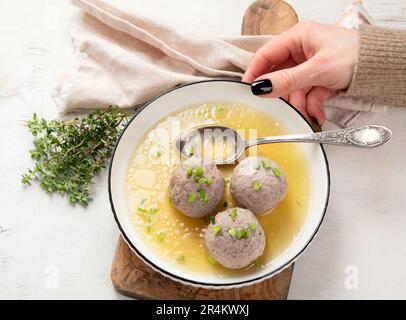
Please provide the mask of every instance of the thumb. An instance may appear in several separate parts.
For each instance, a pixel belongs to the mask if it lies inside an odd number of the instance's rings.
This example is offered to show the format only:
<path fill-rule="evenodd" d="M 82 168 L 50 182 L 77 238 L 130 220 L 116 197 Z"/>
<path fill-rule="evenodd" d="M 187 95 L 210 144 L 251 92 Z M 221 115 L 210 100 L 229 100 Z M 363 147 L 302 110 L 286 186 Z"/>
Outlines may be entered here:
<path fill-rule="evenodd" d="M 268 98 L 269 97 L 279 97 L 288 95 L 295 91 L 316 85 L 316 78 L 313 60 L 311 59 L 294 67 L 280 70 L 263 75 L 254 80 L 251 84 L 251 89 L 253 94 Z"/>

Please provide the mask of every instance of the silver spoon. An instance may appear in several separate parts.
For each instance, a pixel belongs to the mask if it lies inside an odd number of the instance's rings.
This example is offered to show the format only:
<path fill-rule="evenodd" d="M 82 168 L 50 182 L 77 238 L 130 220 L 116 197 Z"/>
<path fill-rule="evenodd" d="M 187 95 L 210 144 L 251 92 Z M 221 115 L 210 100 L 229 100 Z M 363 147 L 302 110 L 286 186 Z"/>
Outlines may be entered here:
<path fill-rule="evenodd" d="M 354 128 L 349 128 L 324 132 L 288 135 L 263 137 L 249 140 L 243 140 L 240 134 L 233 129 L 223 126 L 213 125 L 205 126 L 192 128 L 182 133 L 176 140 L 176 147 L 183 157 L 189 158 L 194 155 L 199 156 L 204 152 L 204 143 L 208 141 L 220 141 L 227 144 L 227 154 L 220 159 L 211 157 L 210 159 L 215 163 L 219 165 L 232 163 L 240 157 L 246 149 L 252 146 L 271 143 L 294 142 L 318 143 L 365 148 L 374 148 L 384 144 L 390 140 L 392 136 L 392 131 L 383 126 L 377 125 L 371 125 Z"/>

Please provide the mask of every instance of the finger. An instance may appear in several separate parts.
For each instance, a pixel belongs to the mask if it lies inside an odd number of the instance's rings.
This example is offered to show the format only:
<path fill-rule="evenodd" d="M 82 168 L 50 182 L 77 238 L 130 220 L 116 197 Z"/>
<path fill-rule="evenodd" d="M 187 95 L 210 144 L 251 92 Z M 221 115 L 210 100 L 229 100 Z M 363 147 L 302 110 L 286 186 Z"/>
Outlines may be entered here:
<path fill-rule="evenodd" d="M 272 64 L 268 63 L 268 61 L 265 56 L 261 53 L 261 54 L 257 51 L 244 74 L 242 80 L 244 82 L 250 83 L 256 78 L 260 75 L 269 72 L 273 66 Z"/>
<path fill-rule="evenodd" d="M 324 111 L 324 102 L 328 97 L 330 93 L 330 90 L 324 87 L 318 86 L 312 89 L 307 95 L 306 100 L 307 98 L 307 113 L 312 117 L 316 119 L 319 125 L 321 125 L 325 122 L 326 118 Z"/>
<path fill-rule="evenodd" d="M 280 70 L 263 75 L 255 79 L 255 81 L 251 83 L 252 92 L 256 95 L 266 98 L 273 97 L 278 97 L 290 94 L 296 91 L 316 85 L 317 81 L 317 75 L 311 70 L 314 70 L 314 66 L 313 59 L 310 60 L 291 68 Z"/>
<path fill-rule="evenodd" d="M 297 65 L 297 63 L 291 58 L 289 58 L 280 64 L 273 66 L 273 68 L 272 68 L 265 73 L 273 72 L 284 69 L 291 68 Z M 283 98 L 288 101 L 289 99 L 289 95 L 284 95 Z M 307 89 L 310 90 L 310 89 L 311 88 Z M 307 95 L 307 90 L 306 93 Z"/>
<path fill-rule="evenodd" d="M 294 50 L 295 44 L 291 39 L 295 38 L 291 36 L 291 32 L 288 31 L 272 39 L 260 48 L 258 49 L 250 63 L 243 77 L 242 81 L 251 83 L 255 79 L 264 74 L 269 72 L 270 68 L 274 66 L 282 63 L 289 58 L 290 52 Z"/>
<path fill-rule="evenodd" d="M 310 120 L 310 118 L 308 114 L 307 115 L 306 104 L 307 102 L 305 93 L 302 91 L 297 91 L 290 94 L 289 99 L 289 103 L 296 109 L 308 120 Z"/>
<path fill-rule="evenodd" d="M 297 64 L 292 58 L 288 58 L 288 59 L 281 63 L 273 66 L 273 67 L 266 72 L 264 73 L 267 73 L 274 72 L 279 70 L 291 68 L 296 66 Z"/>
<path fill-rule="evenodd" d="M 296 91 L 292 93 L 289 98 L 289 102 L 295 107 L 298 109 L 306 111 L 306 101 L 307 103 L 306 94 L 302 91 Z"/>

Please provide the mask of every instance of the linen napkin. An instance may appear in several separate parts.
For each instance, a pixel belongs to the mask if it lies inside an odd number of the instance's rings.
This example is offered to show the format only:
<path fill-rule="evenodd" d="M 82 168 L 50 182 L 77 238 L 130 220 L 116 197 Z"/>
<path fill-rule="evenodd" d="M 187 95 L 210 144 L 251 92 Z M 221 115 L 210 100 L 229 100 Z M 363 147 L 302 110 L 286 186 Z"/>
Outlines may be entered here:
<path fill-rule="evenodd" d="M 59 86 L 60 110 L 64 114 L 83 109 L 91 109 L 97 107 L 106 107 L 112 104 L 124 108 L 134 107 L 177 85 L 213 78 L 240 79 L 257 49 L 269 40 L 273 36 L 240 36 L 232 38 L 216 38 L 177 30 L 140 14 L 134 6 L 132 1 L 116 0 L 72 0 L 73 4 L 83 10 L 84 14 L 72 36 L 77 55 L 75 64 L 62 80 Z M 342 94 L 338 94 L 326 103 L 326 113 L 328 120 L 342 126 L 351 126 L 372 121 L 377 113 L 384 112 L 384 108 L 374 106 L 370 103 L 347 97 Z"/>

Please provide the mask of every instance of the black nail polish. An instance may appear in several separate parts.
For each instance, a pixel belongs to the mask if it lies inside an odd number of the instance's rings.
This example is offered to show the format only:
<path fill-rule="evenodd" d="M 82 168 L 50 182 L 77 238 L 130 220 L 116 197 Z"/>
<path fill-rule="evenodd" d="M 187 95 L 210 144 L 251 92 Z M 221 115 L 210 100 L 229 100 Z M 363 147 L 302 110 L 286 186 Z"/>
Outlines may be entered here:
<path fill-rule="evenodd" d="M 265 80 L 259 80 L 252 83 L 251 84 L 251 89 L 253 94 L 255 95 L 259 95 L 271 93 L 273 88 L 271 80 L 267 79 L 263 79 Z"/>

